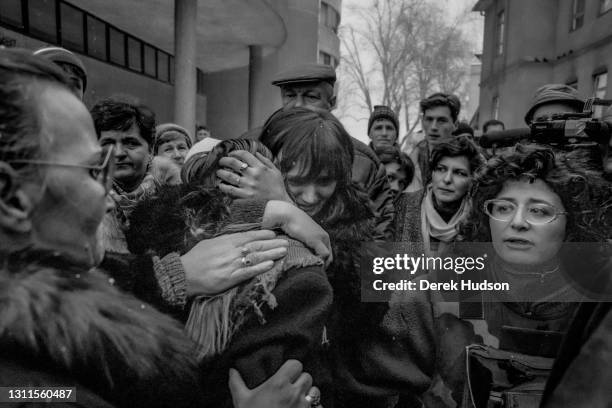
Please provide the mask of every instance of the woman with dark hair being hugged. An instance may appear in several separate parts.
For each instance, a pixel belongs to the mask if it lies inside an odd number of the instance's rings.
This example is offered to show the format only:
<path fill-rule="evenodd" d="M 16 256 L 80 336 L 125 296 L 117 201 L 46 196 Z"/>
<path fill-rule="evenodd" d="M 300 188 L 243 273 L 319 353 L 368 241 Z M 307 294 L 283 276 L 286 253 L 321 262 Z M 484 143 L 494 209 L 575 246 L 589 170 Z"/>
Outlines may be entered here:
<path fill-rule="evenodd" d="M 347 398 L 352 392 L 354 368 L 362 348 L 369 345 L 355 341 L 367 335 L 368 331 L 381 319 L 387 308 L 386 304 L 364 303 L 361 299 L 360 258 L 364 256 L 362 244 L 374 241 L 374 216 L 368 204 L 368 196 L 355 184 L 351 182 L 353 151 L 350 137 L 340 122 L 331 113 L 304 109 L 295 109 L 276 113 L 263 129 L 261 140 L 272 152 L 276 159 L 276 163 L 284 177 L 288 194 L 298 207 L 306 212 L 329 233 L 335 260 L 326 271 L 333 288 L 334 302 L 324 341 L 330 347 L 331 361 L 330 367 L 334 376 L 334 403 L 338 406 L 347 406 Z"/>
<path fill-rule="evenodd" d="M 206 403 L 212 406 L 229 406 L 232 396 L 227 386 L 229 369 L 234 368 L 242 375 L 248 387 L 257 387 L 281 367 L 285 359 L 298 359 L 313 376 L 315 384 L 321 388 L 323 401 L 330 396 L 320 358 L 322 332 L 332 300 L 332 291 L 324 272 L 324 262 L 306 247 L 305 243 L 287 236 L 282 236 L 259 245 L 242 244 L 236 273 L 241 274 L 261 263 L 257 251 L 273 259 L 260 265 L 266 271 L 218 294 L 189 297 L 185 328 L 197 347 L 197 357 L 203 372 L 203 382 L 207 390 Z M 261 143 L 251 140 L 231 139 L 220 142 L 209 153 L 198 153 L 189 158 L 181 170 L 183 185 L 162 187 L 153 195 L 140 201 L 133 211 L 127 237 L 130 251 L 137 254 L 152 253 L 161 257 L 173 252 L 184 253 L 200 241 L 213 238 L 234 241 L 241 235 L 260 233 L 262 228 L 276 228 L 288 230 L 286 224 L 294 224 L 302 237 L 313 222 L 306 214 L 287 202 L 255 199 L 234 199 L 217 189 L 218 181 L 216 173 L 220 168 L 220 161 L 235 150 L 247 151 L 268 160 L 273 157 Z M 295 386 L 310 387 L 302 381 Z"/>

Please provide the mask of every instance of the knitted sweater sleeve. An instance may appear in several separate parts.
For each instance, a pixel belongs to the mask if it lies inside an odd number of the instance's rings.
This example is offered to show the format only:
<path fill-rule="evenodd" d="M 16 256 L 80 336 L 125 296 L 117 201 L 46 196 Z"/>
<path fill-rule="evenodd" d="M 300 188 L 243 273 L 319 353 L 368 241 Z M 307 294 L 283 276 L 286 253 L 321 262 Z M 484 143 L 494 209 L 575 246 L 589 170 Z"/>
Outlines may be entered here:
<path fill-rule="evenodd" d="M 114 280 L 114 284 L 121 289 L 154 306 L 161 311 L 177 317 L 181 315 L 186 301 L 185 282 L 185 272 L 177 253 L 171 253 L 162 258 L 155 257 L 149 254 L 138 255 L 113 253 L 107 252 L 100 267 Z"/>
<path fill-rule="evenodd" d="M 340 355 L 341 359 L 336 364 L 337 376 L 344 406 L 357 406 L 367 400 L 368 406 L 383 406 L 385 398 L 402 395 L 409 400 L 416 401 L 430 386 L 435 369 L 436 345 L 434 316 L 429 301 L 419 295 L 400 293 L 391 299 L 388 310 L 381 322 L 375 327 L 360 335 L 353 347 L 347 348 Z"/>

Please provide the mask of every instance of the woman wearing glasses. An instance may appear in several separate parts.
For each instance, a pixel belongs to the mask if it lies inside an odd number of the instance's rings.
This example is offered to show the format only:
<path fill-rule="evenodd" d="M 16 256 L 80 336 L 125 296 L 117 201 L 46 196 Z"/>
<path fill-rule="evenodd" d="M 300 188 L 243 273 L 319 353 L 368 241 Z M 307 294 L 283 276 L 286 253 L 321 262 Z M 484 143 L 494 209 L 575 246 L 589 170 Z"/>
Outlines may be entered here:
<path fill-rule="evenodd" d="M 97 141 L 91 117 L 82 102 L 70 92 L 66 78 L 58 68 L 24 50 L 0 50 L 0 305 L 0 386 L 45 386 L 76 387 L 71 394 L 82 406 L 201 406 L 203 397 L 193 346 L 176 322 L 124 291 L 142 286 L 153 298 L 163 291 L 155 276 L 145 281 L 142 276 L 127 276 L 117 269 L 102 270 L 97 267 L 105 254 L 96 237 L 103 215 L 114 206 L 108 194 L 112 177 L 114 155 L 111 147 L 105 155 Z M 302 407 L 309 405 L 306 395 L 310 381 L 298 362 L 290 361 L 281 367 L 276 375 L 254 390 L 249 390 L 237 375 L 231 374 L 230 384 L 236 406 L 245 407 L 291 406 Z M 149 260 L 149 273 L 153 274 Z"/>
<path fill-rule="evenodd" d="M 532 356 L 546 367 L 546 359 L 557 355 L 560 338 L 567 329 L 577 303 L 585 299 L 596 299 L 610 284 L 610 258 L 601 252 L 603 245 L 611 236 L 612 190 L 596 171 L 591 171 L 578 153 L 556 154 L 550 149 L 519 146 L 514 154 L 491 159 L 475 179 L 471 194 L 474 203 L 461 227 L 457 241 L 451 250 L 457 255 L 461 245 L 473 245 L 475 252 L 467 255 L 488 255 L 480 278 L 493 282 L 509 283 L 511 290 L 480 292 L 468 302 L 440 302 L 440 292 L 408 291 L 395 294 L 390 303 L 390 309 L 362 362 L 366 372 L 361 378 L 376 378 L 376 383 L 384 382 L 379 373 L 384 372 L 397 384 L 399 393 L 408 391 L 407 400 L 419 400 L 427 406 L 460 406 L 464 398 L 481 398 L 476 406 L 486 406 L 492 391 L 486 388 L 492 381 L 480 378 L 470 384 L 472 393 L 466 393 L 466 378 L 471 375 L 466 369 L 466 347 L 475 344 L 483 344 L 501 352 L 510 351 L 512 355 Z M 509 381 L 524 380 L 530 375 L 517 370 Z M 541 394 L 543 381 L 532 390 L 535 399 Z M 512 358 L 501 354 L 497 361 L 506 361 L 509 368 Z M 467 272 L 459 277 L 453 273 L 455 279 L 475 279 Z M 540 370 L 535 378 L 546 379 Z"/>

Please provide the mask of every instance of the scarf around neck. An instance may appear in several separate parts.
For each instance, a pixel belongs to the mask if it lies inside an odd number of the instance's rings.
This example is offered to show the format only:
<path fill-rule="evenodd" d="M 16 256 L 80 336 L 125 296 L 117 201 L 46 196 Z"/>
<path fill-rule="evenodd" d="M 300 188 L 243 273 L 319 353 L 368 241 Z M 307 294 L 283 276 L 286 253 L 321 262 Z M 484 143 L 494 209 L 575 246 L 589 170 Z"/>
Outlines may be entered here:
<path fill-rule="evenodd" d="M 436 252 L 441 252 L 445 245 L 453 240 L 456 236 L 458 232 L 458 225 L 467 215 L 470 209 L 469 200 L 466 195 L 463 199 L 459 208 L 452 218 L 447 222 L 443 219 L 434 207 L 434 201 L 431 183 L 427 188 L 421 206 L 421 212 L 422 232 L 425 251 L 430 255 L 434 252 L 431 248 L 431 237 L 441 242 L 440 249 Z"/>

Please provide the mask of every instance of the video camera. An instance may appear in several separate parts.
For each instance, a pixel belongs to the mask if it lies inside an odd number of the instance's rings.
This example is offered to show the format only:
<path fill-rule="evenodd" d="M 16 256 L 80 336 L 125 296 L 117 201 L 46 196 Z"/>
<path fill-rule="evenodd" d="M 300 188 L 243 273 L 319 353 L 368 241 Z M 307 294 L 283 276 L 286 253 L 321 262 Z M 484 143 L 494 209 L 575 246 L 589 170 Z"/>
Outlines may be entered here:
<path fill-rule="evenodd" d="M 497 148 L 513 146 L 518 142 L 538 143 L 565 150 L 569 150 L 579 147 L 591 147 L 595 145 L 608 146 L 612 133 L 612 122 L 603 121 L 593 117 L 593 106 L 612 106 L 612 100 L 607 100 L 596 98 L 590 98 L 586 102 L 582 113 L 563 113 L 552 115 L 550 119 L 532 122 L 529 128 L 523 128 L 492 132 L 481 136 L 478 143 L 484 148 Z"/>

